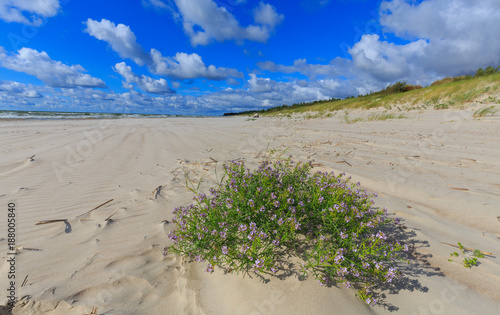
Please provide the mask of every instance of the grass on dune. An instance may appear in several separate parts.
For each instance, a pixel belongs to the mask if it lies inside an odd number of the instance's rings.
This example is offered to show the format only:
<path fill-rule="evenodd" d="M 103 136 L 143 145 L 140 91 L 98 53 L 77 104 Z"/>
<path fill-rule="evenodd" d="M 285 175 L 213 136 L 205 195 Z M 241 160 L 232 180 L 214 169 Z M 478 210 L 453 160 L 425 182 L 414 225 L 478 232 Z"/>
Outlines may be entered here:
<path fill-rule="evenodd" d="M 338 100 L 326 101 L 308 104 L 301 104 L 298 106 L 282 106 L 258 112 L 263 115 L 281 115 L 302 114 L 308 112 L 322 112 L 324 113 L 348 109 L 368 109 L 380 107 L 399 110 L 406 109 L 424 109 L 428 107 L 439 109 L 451 108 L 455 107 L 460 108 L 471 102 L 477 102 L 491 95 L 500 93 L 500 72 L 483 76 L 464 76 L 453 78 L 447 78 L 437 81 L 428 87 L 422 88 L 418 88 L 404 92 L 394 93 L 383 93 L 385 90 L 367 95 Z M 310 115 L 313 118 L 318 115 Z M 402 82 L 397 82 L 394 86 Z"/>

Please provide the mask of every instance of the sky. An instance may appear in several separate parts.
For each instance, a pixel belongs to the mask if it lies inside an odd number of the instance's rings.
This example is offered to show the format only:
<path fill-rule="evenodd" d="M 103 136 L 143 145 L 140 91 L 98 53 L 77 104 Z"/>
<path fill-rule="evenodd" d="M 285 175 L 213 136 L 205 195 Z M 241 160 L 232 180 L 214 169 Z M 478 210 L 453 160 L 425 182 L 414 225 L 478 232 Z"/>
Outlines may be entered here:
<path fill-rule="evenodd" d="M 443 77 L 472 74 L 480 67 L 500 66 L 500 0 L 298 0 L 294 1 L 246 0 L 0 0 L 0 110 L 62 111 L 199 115 L 220 115 L 227 112 L 261 109 L 288 104 L 360 95 L 380 90 L 398 80 L 425 86 Z"/>

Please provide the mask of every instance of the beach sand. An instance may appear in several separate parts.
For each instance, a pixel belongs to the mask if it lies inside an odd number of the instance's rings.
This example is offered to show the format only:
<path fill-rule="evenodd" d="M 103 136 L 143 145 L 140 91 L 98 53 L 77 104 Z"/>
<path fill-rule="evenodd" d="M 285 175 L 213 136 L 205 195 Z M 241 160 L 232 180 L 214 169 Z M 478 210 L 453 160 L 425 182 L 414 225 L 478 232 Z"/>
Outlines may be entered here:
<path fill-rule="evenodd" d="M 409 112 L 406 119 L 345 124 L 340 122 L 340 116 L 322 119 L 268 118 L 249 120 L 245 117 L 217 118 L 116 119 L 40 121 L 1 121 L 0 204 L 2 208 L 0 222 L 0 263 L 1 289 L 0 304 L 7 302 L 8 283 L 7 212 L 8 203 L 15 203 L 16 223 L 16 295 L 19 299 L 12 314 L 85 314 L 97 306 L 99 314 L 390 314 L 500 314 L 500 116 L 472 119 L 473 109 L 458 111 L 441 111 Z M 205 264 L 191 263 L 172 255 L 163 258 L 163 247 L 171 244 L 166 235 L 176 227 L 170 222 L 174 207 L 191 203 L 193 194 L 185 188 L 185 174 L 195 182 L 202 179 L 201 190 L 206 191 L 216 182 L 215 169 L 232 160 L 243 160 L 252 170 L 271 149 L 284 150 L 299 162 L 314 159 L 315 170 L 344 172 L 369 191 L 377 194 L 376 206 L 388 208 L 390 215 L 400 217 L 404 227 L 397 235 L 413 249 L 410 264 L 401 266 L 404 277 L 390 285 L 378 289 L 380 305 L 369 307 L 355 296 L 355 291 L 342 287 L 322 287 L 311 277 L 303 281 L 292 275 L 282 279 L 272 278 L 267 282 L 252 274 L 226 274 L 217 267 L 213 274 L 204 273 Z M 448 261 L 452 252 L 460 250 L 444 243 L 456 245 L 460 241 L 464 246 L 494 254 L 480 259 L 480 265 L 469 269 L 462 266 L 459 258 Z M 66 220 L 59 222 L 35 225 L 43 220 Z"/>

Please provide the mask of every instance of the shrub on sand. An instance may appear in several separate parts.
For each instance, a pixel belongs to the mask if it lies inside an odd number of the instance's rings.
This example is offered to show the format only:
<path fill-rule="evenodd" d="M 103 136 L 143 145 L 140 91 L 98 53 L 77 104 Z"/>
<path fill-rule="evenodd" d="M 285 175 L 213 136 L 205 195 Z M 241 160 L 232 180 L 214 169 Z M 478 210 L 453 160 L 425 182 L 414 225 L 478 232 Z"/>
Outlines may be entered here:
<path fill-rule="evenodd" d="M 197 194 L 194 204 L 175 208 L 173 221 L 177 226 L 177 230 L 170 232 L 169 237 L 175 244 L 165 249 L 165 256 L 170 252 L 186 256 L 200 262 L 207 262 L 206 272 L 212 272 L 215 266 L 223 267 L 229 272 L 254 272 L 260 274 L 286 274 L 290 255 L 301 260 L 301 271 L 304 277 L 311 273 L 322 285 L 342 283 L 348 288 L 353 287 L 358 290 L 358 296 L 371 306 L 377 303 L 370 290 L 375 283 L 391 282 L 398 273 L 396 263 L 402 260 L 399 252 L 408 250 L 408 246 L 390 240 L 381 227 L 393 221 L 385 217 L 388 211 L 373 207 L 372 195 L 360 190 L 357 184 L 352 184 L 341 175 L 318 172 L 310 175 L 311 163 L 296 163 L 288 160 L 265 161 L 253 172 L 245 168 L 243 163 L 232 162 L 224 166 L 225 174 L 219 186 L 210 190 L 211 195 Z"/>

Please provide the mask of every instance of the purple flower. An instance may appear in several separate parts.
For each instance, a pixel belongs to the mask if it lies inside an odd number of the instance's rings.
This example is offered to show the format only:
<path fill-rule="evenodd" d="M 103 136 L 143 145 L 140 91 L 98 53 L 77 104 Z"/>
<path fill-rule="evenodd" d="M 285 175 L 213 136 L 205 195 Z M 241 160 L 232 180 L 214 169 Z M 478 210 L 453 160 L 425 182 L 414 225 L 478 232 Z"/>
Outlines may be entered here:
<path fill-rule="evenodd" d="M 247 226 L 245 224 L 241 224 L 239 227 L 239 231 L 242 232 L 246 231 L 247 230 Z"/>
<path fill-rule="evenodd" d="M 207 273 L 212 273 L 213 271 L 213 267 L 211 263 L 209 263 L 206 268 L 205 271 Z"/>
<path fill-rule="evenodd" d="M 273 240 L 272 243 L 273 245 L 278 246 L 280 242 L 280 241 L 276 239 L 277 240 Z"/>
<path fill-rule="evenodd" d="M 226 231 L 222 231 L 218 234 L 224 239 L 226 238 Z"/>
<path fill-rule="evenodd" d="M 289 192 L 292 193 L 294 192 L 294 190 L 292 186 L 289 186 L 288 189 Z"/>
<path fill-rule="evenodd" d="M 319 198 L 319 203 L 321 203 L 325 200 L 324 199 L 321 195 Z"/>
<path fill-rule="evenodd" d="M 222 254 L 227 255 L 228 254 L 228 250 L 227 246 L 223 246 L 222 249 Z"/>
<path fill-rule="evenodd" d="M 241 250 L 244 254 L 249 248 L 249 246 L 245 244 L 243 245 L 242 246 Z"/>
<path fill-rule="evenodd" d="M 387 236 L 381 231 L 379 231 L 376 235 L 376 237 L 380 239 L 385 240 L 387 239 Z"/>
<path fill-rule="evenodd" d="M 166 257 L 168 254 L 168 247 L 167 246 L 165 247 L 164 248 L 163 256 Z"/>
<path fill-rule="evenodd" d="M 283 223 L 283 219 L 281 218 L 277 221 L 279 225 L 282 225 Z"/>
<path fill-rule="evenodd" d="M 262 268 L 263 266 L 264 261 L 261 259 L 256 259 L 254 264 L 253 266 L 254 270 L 257 270 Z"/>
<path fill-rule="evenodd" d="M 252 222 L 250 224 L 250 228 L 251 230 L 255 230 L 257 226 L 256 227 L 256 223 Z"/>

